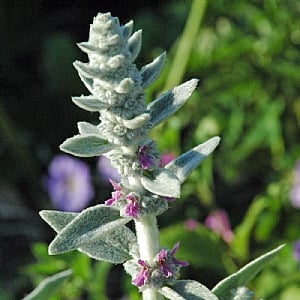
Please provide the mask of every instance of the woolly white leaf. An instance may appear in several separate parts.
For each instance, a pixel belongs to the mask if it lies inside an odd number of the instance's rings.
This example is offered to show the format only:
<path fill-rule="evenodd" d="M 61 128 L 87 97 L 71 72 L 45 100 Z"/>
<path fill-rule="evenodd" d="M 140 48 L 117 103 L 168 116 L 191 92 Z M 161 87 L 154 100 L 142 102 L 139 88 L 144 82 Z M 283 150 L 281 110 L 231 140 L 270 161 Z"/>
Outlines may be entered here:
<path fill-rule="evenodd" d="M 105 109 L 106 109 L 110 106 L 106 103 L 104 103 L 100 101 L 100 100 L 93 96 L 82 96 L 80 97 L 72 97 L 72 101 L 78 106 L 81 108 L 91 112 L 98 111 Z"/>
<path fill-rule="evenodd" d="M 191 150 L 183 154 L 165 166 L 165 168 L 172 171 L 177 177 L 181 183 L 185 180 L 190 173 L 217 147 L 221 139 L 217 136 L 210 139 L 204 143 L 197 146 Z"/>
<path fill-rule="evenodd" d="M 127 42 L 129 50 L 132 56 L 132 60 L 135 60 L 139 53 L 141 48 L 142 38 L 142 30 L 137 30 L 139 31 L 134 32 L 130 38 L 129 36 L 128 42 Z"/>
<path fill-rule="evenodd" d="M 67 139 L 60 145 L 60 149 L 65 152 L 68 153 L 81 157 L 86 157 L 99 156 L 110 151 L 116 147 L 112 144 L 108 144 L 107 141 L 106 141 L 95 135 L 76 135 L 72 137 Z"/>
<path fill-rule="evenodd" d="M 148 109 L 151 115 L 151 121 L 152 127 L 155 127 L 174 113 L 183 105 L 190 96 L 197 85 L 198 79 L 192 79 L 178 86 L 163 94 L 158 98 L 152 102 L 148 104 Z"/>
<path fill-rule="evenodd" d="M 107 206 L 101 204 L 85 209 L 79 214 L 61 230 L 49 246 L 49 254 L 57 254 L 73 250 L 95 241 L 95 240 L 108 234 L 112 231 L 126 224 L 129 220 L 124 218 L 120 219 L 119 216 L 119 212 Z"/>
<path fill-rule="evenodd" d="M 212 290 L 214 294 L 220 297 L 225 297 L 226 295 L 230 295 L 230 291 L 235 288 L 237 288 L 246 284 L 267 264 L 276 257 L 276 256 L 282 249 L 285 245 L 282 245 L 269 252 L 257 258 L 245 266 L 235 273 L 227 277 L 218 283 Z"/>
<path fill-rule="evenodd" d="M 140 127 L 148 121 L 150 120 L 150 115 L 149 113 L 145 113 L 140 115 L 132 119 L 128 120 L 123 120 L 123 124 L 128 128 L 131 129 L 135 129 Z"/>
<path fill-rule="evenodd" d="M 46 278 L 42 281 L 40 283 L 32 292 L 23 298 L 23 300 L 45 300 L 49 299 L 64 282 L 65 280 L 71 276 L 72 272 L 71 270 L 68 270 L 61 272 L 54 275 Z"/>
<path fill-rule="evenodd" d="M 154 173 L 154 178 L 145 177 L 141 177 L 141 182 L 145 189 L 146 189 L 152 193 L 155 194 L 166 197 L 172 197 L 179 198 L 180 196 L 180 182 L 173 172 L 171 172 L 168 170 L 164 169 L 160 169 L 158 173 Z"/>
<path fill-rule="evenodd" d="M 85 135 L 94 135 L 98 136 L 102 139 L 106 139 L 105 138 L 101 133 L 100 130 L 97 126 L 87 122 L 81 121 L 83 122 L 78 122 L 77 125 L 78 129 L 80 134 Z"/>
<path fill-rule="evenodd" d="M 162 287 L 159 291 L 162 295 L 168 299 L 175 300 L 218 300 L 218 297 L 213 294 L 208 288 L 196 281 L 190 280 L 178 280 L 175 284 L 170 287 L 164 286 L 166 287 Z"/>
<path fill-rule="evenodd" d="M 166 54 L 164 51 L 161 55 L 156 58 L 150 63 L 146 65 L 143 67 L 142 68 L 140 72 L 142 79 L 142 85 L 141 83 L 142 88 L 146 88 L 148 86 L 153 82 L 154 82 L 159 75 L 165 62 Z"/>
<path fill-rule="evenodd" d="M 88 243 L 78 249 L 80 251 L 84 253 L 90 257 L 94 259 L 99 260 L 110 262 L 116 264 L 122 263 L 127 260 L 131 258 L 130 253 L 133 247 L 136 247 L 136 238 L 134 233 L 130 229 L 125 226 L 122 226 L 111 231 L 106 235 L 99 238 L 94 241 Z"/>
<path fill-rule="evenodd" d="M 69 212 L 65 212 L 52 210 L 43 210 L 39 212 L 39 213 L 42 219 L 47 223 L 57 232 L 61 231 L 64 227 L 68 225 L 77 215 L 78 217 L 78 213 Z"/>
<path fill-rule="evenodd" d="M 128 39 L 131 34 L 133 26 L 133 22 L 131 19 L 130 21 L 126 23 L 126 24 L 121 27 L 122 31 L 123 38 L 126 40 Z"/>

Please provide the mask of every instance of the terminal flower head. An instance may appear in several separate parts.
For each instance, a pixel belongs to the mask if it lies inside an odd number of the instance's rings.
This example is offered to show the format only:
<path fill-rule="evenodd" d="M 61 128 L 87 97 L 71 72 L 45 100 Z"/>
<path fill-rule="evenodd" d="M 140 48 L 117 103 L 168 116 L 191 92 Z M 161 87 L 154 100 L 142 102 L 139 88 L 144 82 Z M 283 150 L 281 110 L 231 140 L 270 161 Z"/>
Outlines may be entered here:
<path fill-rule="evenodd" d="M 63 211 L 71 211 L 75 212 L 80 211 L 85 208 L 94 196 L 94 189 L 91 183 L 90 171 L 88 165 L 80 160 L 64 154 L 60 154 L 53 159 L 49 165 L 48 170 L 48 176 L 46 177 L 45 184 L 51 199 L 56 208 Z"/>

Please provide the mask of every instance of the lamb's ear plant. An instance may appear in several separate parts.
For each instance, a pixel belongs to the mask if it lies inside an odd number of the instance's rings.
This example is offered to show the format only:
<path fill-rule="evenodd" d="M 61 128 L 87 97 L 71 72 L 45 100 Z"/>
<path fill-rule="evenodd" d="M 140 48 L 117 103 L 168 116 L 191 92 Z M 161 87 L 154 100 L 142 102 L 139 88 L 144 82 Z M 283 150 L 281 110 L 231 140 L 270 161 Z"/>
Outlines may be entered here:
<path fill-rule="evenodd" d="M 79 213 L 74 213 L 46 210 L 40 212 L 41 217 L 58 233 L 49 246 L 49 255 L 57 254 L 74 250 L 78 250 L 95 259 L 123 265 L 126 271 L 132 278 L 132 282 L 140 291 L 144 300 L 166 299 L 204 299 L 208 300 L 223 299 L 253 299 L 253 293 L 244 286 L 261 268 L 275 256 L 281 247 L 274 250 L 257 259 L 229 277 L 221 281 L 211 290 L 195 280 L 179 280 L 180 268 L 188 266 L 188 262 L 174 258 L 179 247 L 179 242 L 174 245 L 173 249 L 166 249 L 159 244 L 159 232 L 157 224 L 157 217 L 166 211 L 170 203 L 180 197 L 181 185 L 187 177 L 219 144 L 220 138 L 216 136 L 186 152 L 163 167 L 159 166 L 160 156 L 156 142 L 149 137 L 149 132 L 183 106 L 197 85 L 198 79 L 192 79 L 166 92 L 147 105 L 144 91 L 159 75 L 164 63 L 166 54 L 164 52 L 150 63 L 138 69 L 134 62 L 141 48 L 141 30 L 132 33 L 133 21 L 121 26 L 117 17 L 112 17 L 110 13 L 98 13 L 91 25 L 88 41 L 77 45 L 87 54 L 89 59 L 88 63 L 76 61 L 74 65 L 90 94 L 72 98 L 74 103 L 85 110 L 99 113 L 100 122 L 96 125 L 85 122 L 78 122 L 78 134 L 68 139 L 60 146 L 61 150 L 79 157 L 88 157 L 104 155 L 110 159 L 113 166 L 117 168 L 122 178 L 120 182 L 110 181 L 114 190 L 110 199 L 101 204 L 88 208 Z M 129 222 L 134 222 L 134 231 L 127 226 Z"/>

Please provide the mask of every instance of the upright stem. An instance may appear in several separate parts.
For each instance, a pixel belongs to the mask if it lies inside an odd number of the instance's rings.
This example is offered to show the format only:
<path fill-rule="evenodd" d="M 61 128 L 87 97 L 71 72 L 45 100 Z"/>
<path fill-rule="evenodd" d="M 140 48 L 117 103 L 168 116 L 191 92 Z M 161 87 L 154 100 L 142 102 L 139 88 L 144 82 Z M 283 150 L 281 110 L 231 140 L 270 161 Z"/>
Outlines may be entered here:
<path fill-rule="evenodd" d="M 179 84 L 181 81 L 184 75 L 193 45 L 194 45 L 197 34 L 204 15 L 205 9 L 207 4 L 207 0 L 194 0 L 191 6 L 190 13 L 188 18 L 183 32 L 178 43 L 174 59 L 173 59 L 168 78 L 166 80 L 165 86 L 163 90 L 167 90 Z"/>
<path fill-rule="evenodd" d="M 159 249 L 159 234 L 156 217 L 149 215 L 135 222 L 136 231 L 137 239 L 139 247 L 140 254 L 140 258 L 145 261 L 151 266 L 154 256 L 158 253 Z M 157 293 L 156 289 L 149 287 L 142 292 L 143 296 L 143 300 L 159 300 L 163 298 Z"/>

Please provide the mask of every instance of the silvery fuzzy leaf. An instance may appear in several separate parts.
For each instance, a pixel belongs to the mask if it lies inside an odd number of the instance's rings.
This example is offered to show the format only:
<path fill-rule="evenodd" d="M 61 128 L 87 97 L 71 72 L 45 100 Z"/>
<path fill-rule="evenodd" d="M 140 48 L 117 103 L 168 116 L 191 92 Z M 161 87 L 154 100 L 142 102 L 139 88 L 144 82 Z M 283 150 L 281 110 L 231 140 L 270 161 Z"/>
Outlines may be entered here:
<path fill-rule="evenodd" d="M 165 197 L 172 197 L 179 198 L 180 196 L 180 182 L 173 172 L 170 171 L 165 169 L 161 169 L 156 173 L 154 173 L 154 178 L 145 177 L 141 177 L 141 182 L 145 189 L 149 191 L 154 194 Z"/>
<path fill-rule="evenodd" d="M 125 225 L 130 219 L 119 218 L 119 211 L 101 204 L 85 209 L 80 213 L 69 223 L 61 230 L 50 244 L 49 247 L 49 254 L 57 254 L 73 250 L 95 241 L 95 240 L 110 234 L 114 230 Z"/>
<path fill-rule="evenodd" d="M 139 53 L 141 48 L 142 38 L 142 30 L 139 30 L 135 32 L 129 38 L 127 42 L 129 50 L 131 54 L 132 58 L 132 60 L 135 60 Z"/>
<path fill-rule="evenodd" d="M 93 79 L 89 78 L 86 77 L 79 73 L 78 73 L 81 80 L 84 84 L 91 94 L 94 94 L 93 89 Z"/>
<path fill-rule="evenodd" d="M 267 264 L 281 251 L 284 246 L 283 244 L 269 252 L 257 258 L 245 266 L 235 273 L 227 277 L 218 283 L 212 290 L 214 294 L 220 297 L 225 297 L 226 295 L 230 295 L 230 291 L 235 288 L 237 288 L 246 284 Z"/>
<path fill-rule="evenodd" d="M 77 43 L 78 47 L 84 52 L 88 54 L 92 54 L 97 53 L 99 52 L 99 48 L 97 48 L 97 47 L 93 45 L 88 42 L 80 42 L 82 43 Z"/>
<path fill-rule="evenodd" d="M 136 238 L 134 233 L 126 226 L 122 226 L 113 230 L 108 234 L 101 237 L 94 241 L 88 243 L 78 249 L 80 251 L 84 253 L 93 259 L 107 261 L 116 264 L 122 263 L 127 260 L 131 258 L 130 253 L 132 249 L 136 244 Z"/>
<path fill-rule="evenodd" d="M 133 25 L 133 21 L 131 19 L 130 21 L 126 23 L 126 24 L 121 27 L 122 33 L 123 38 L 126 40 L 128 39 L 132 32 Z"/>
<path fill-rule="evenodd" d="M 178 280 L 175 284 L 170 287 L 165 286 L 160 289 L 159 292 L 161 294 L 168 299 L 175 300 L 218 300 L 218 297 L 213 294 L 208 288 L 196 281 L 192 280 Z"/>
<path fill-rule="evenodd" d="M 100 69 L 96 69 L 88 64 L 89 63 L 83 63 L 79 61 L 75 61 L 73 64 L 73 65 L 78 72 L 80 74 L 87 78 L 93 78 L 97 77 L 101 74 L 101 70 Z"/>
<path fill-rule="evenodd" d="M 52 210 L 43 210 L 39 212 L 39 213 L 42 219 L 47 223 L 57 232 L 61 231 L 64 227 L 68 225 L 77 215 L 78 217 L 78 213 L 69 212 L 65 212 Z"/>
<path fill-rule="evenodd" d="M 216 148 L 220 141 L 220 137 L 216 136 L 203 143 L 183 154 L 165 166 L 166 169 L 170 170 L 174 173 L 181 183 L 185 180 L 190 173 L 213 151 Z"/>
<path fill-rule="evenodd" d="M 66 270 L 51 276 L 50 276 L 46 278 L 42 281 L 39 284 L 32 292 L 23 298 L 23 300 L 45 300 L 49 299 L 64 282 L 66 279 L 72 275 L 72 271 L 70 270 Z"/>
<path fill-rule="evenodd" d="M 123 119 L 123 123 L 125 126 L 126 127 L 130 129 L 135 129 L 140 127 L 148 121 L 150 120 L 150 115 L 149 113 L 145 113 L 140 115 L 132 119 L 128 120 Z"/>
<path fill-rule="evenodd" d="M 140 72 L 142 79 L 142 85 L 141 83 L 142 88 L 145 88 L 155 81 L 156 79 L 159 75 L 165 62 L 166 54 L 166 52 L 163 52 L 162 54 L 155 58 L 152 62 L 148 64 L 143 67 L 142 68 Z"/>
<path fill-rule="evenodd" d="M 93 112 L 98 111 L 105 109 L 106 109 L 110 106 L 106 103 L 102 102 L 94 96 L 81 96 L 79 97 L 72 97 L 72 101 L 78 106 L 83 109 Z"/>
<path fill-rule="evenodd" d="M 198 79 L 192 79 L 178 86 L 163 94 L 158 98 L 152 102 L 148 104 L 148 109 L 151 115 L 151 121 L 152 127 L 155 127 L 174 113 L 183 105 L 190 96 L 197 85 Z"/>
<path fill-rule="evenodd" d="M 129 93 L 131 89 L 132 89 L 134 85 L 134 81 L 130 78 L 125 78 L 118 84 L 119 85 L 115 87 L 115 91 L 117 91 L 119 93 Z"/>
<path fill-rule="evenodd" d="M 108 144 L 107 141 L 106 141 L 95 135 L 81 135 L 79 134 L 67 139 L 60 145 L 60 149 L 65 152 L 77 156 L 82 157 L 86 157 L 99 156 L 110 151 L 116 147 L 112 144 Z"/>
<path fill-rule="evenodd" d="M 82 135 L 94 135 L 98 136 L 103 139 L 105 139 L 105 138 L 102 134 L 100 130 L 97 126 L 87 122 L 81 121 L 82 122 L 78 122 L 77 125 L 79 132 Z"/>

